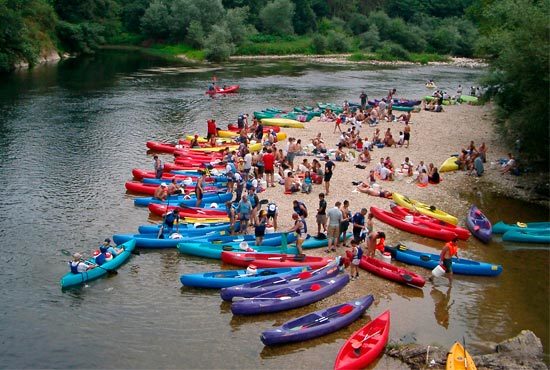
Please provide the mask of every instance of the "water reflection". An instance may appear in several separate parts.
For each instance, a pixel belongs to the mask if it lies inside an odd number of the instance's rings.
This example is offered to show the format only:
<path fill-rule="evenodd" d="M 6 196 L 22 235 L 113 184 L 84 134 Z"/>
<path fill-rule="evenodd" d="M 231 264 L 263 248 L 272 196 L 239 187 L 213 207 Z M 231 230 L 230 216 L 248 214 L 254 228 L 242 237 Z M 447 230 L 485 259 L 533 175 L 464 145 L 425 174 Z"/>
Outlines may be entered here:
<path fill-rule="evenodd" d="M 451 285 L 449 285 L 445 293 L 433 286 L 430 292 L 430 294 L 434 302 L 434 313 L 436 321 L 438 324 L 448 330 L 450 317 L 449 311 L 451 307 L 454 303 L 454 299 L 451 303 L 449 303 L 451 296 Z"/>

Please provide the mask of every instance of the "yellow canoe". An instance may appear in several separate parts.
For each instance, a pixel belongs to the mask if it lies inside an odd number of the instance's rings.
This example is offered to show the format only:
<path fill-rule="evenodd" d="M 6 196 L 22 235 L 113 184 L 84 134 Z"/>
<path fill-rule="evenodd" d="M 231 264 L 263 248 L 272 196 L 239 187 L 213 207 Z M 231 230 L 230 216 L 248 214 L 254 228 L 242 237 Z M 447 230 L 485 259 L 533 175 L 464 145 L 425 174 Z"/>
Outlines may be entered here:
<path fill-rule="evenodd" d="M 218 131 L 218 136 L 224 138 L 234 138 L 240 135 L 239 134 L 239 133 L 231 131 L 221 130 Z M 284 132 L 278 132 L 277 135 L 277 140 L 280 141 L 284 140 L 287 138 L 287 134 Z"/>
<path fill-rule="evenodd" d="M 395 203 L 411 210 L 415 210 L 420 213 L 429 216 L 446 222 L 454 225 L 458 225 L 458 220 L 456 217 L 436 208 L 435 206 L 431 206 L 426 204 L 409 198 L 405 196 L 398 193 L 393 193 L 392 198 Z"/>
<path fill-rule="evenodd" d="M 230 144 L 232 145 L 214 147 L 196 148 L 192 148 L 191 150 L 195 152 L 219 152 L 220 150 L 224 150 L 227 146 L 231 152 L 231 150 L 236 150 L 240 147 L 239 146 L 234 144 Z M 252 144 L 249 144 L 248 147 L 251 152 L 258 151 L 262 149 L 262 144 L 260 143 L 256 143 Z"/>
<path fill-rule="evenodd" d="M 449 353 L 447 357 L 446 370 L 476 370 L 477 368 L 470 355 L 459 342 L 455 342 L 451 348 Z"/>
<path fill-rule="evenodd" d="M 233 141 L 231 137 L 227 137 L 219 138 L 217 136 L 216 141 L 220 140 L 224 143 L 233 143 Z M 198 142 L 201 143 L 206 143 L 210 141 L 204 137 L 198 137 Z M 186 140 L 190 142 L 194 139 L 194 135 L 186 135 Z"/>
<path fill-rule="evenodd" d="M 448 172 L 455 171 L 459 169 L 459 167 L 456 163 L 456 162 L 458 158 L 456 157 L 451 157 L 447 159 L 446 159 L 440 167 L 439 170 L 439 172 Z"/>
<path fill-rule="evenodd" d="M 289 127 L 292 128 L 304 128 L 304 124 L 303 123 L 296 120 L 281 118 L 265 118 L 261 120 L 264 125 L 271 126 Z"/>

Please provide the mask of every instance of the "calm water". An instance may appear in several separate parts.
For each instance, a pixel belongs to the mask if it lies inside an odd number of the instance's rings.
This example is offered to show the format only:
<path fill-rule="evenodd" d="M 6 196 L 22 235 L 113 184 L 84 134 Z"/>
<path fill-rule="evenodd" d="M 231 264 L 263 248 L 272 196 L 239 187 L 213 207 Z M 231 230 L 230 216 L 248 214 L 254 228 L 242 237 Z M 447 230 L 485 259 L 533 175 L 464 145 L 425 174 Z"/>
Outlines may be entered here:
<path fill-rule="evenodd" d="M 105 52 L 93 58 L 68 60 L 60 64 L 0 78 L 0 188 L 4 189 L 0 212 L 0 238 L 3 252 L 0 256 L 0 339 L 0 367 L 105 368 L 331 368 L 337 351 L 347 336 L 366 321 L 362 320 L 343 331 L 306 343 L 266 349 L 259 340 L 260 331 L 299 315 L 340 302 L 338 295 L 303 309 L 272 315 L 247 318 L 233 317 L 228 304 L 221 303 L 217 292 L 182 288 L 178 277 L 183 273 L 220 269 L 219 263 L 180 255 L 175 250 L 143 251 L 121 268 L 118 275 L 93 282 L 84 288 L 62 292 L 58 280 L 67 271 L 66 258 L 60 250 L 89 251 L 103 238 L 119 232 L 131 232 L 148 220 L 148 210 L 134 208 L 131 195 L 126 195 L 123 186 L 133 167 L 150 168 L 152 161 L 145 153 L 145 140 L 172 140 L 186 132 L 205 131 L 204 122 L 212 116 L 222 123 L 233 121 L 238 114 L 273 106 L 289 107 L 323 101 L 355 100 L 365 86 L 370 96 L 379 96 L 395 85 L 402 96 L 419 97 L 427 93 L 422 83 L 433 77 L 441 87 L 471 86 L 481 71 L 449 67 L 384 68 L 331 66 L 325 67 L 290 63 L 232 64 L 220 69 L 193 68 L 133 53 Z M 527 250 L 496 242 L 486 247 L 472 240 L 467 252 L 471 257 L 502 263 L 505 271 L 499 279 L 459 278 L 450 292 L 445 284 L 418 290 L 384 284 L 368 314 L 372 318 L 389 307 L 393 312 L 391 340 L 436 343 L 447 346 L 464 335 L 472 341 L 499 341 L 527 328 L 535 331 L 542 339 L 548 353 L 548 251 L 543 246 Z M 548 219 L 548 211 L 509 200 L 480 198 L 480 194 L 463 195 L 480 201 L 491 218 L 511 221 Z M 216 100 L 204 97 L 204 90 L 213 73 L 223 82 L 241 84 L 242 92 Z M 348 287 L 347 295 L 354 296 L 370 291 L 354 292 Z M 381 369 L 389 365 L 383 359 L 378 365 Z M 368 277 L 379 285 L 381 280 Z"/>

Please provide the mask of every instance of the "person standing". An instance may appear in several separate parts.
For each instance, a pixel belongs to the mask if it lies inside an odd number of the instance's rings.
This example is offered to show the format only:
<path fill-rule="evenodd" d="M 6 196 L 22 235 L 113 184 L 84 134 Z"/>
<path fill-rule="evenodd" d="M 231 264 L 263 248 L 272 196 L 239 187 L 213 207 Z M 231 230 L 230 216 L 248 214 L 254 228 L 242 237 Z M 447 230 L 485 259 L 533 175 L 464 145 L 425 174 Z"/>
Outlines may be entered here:
<path fill-rule="evenodd" d="M 329 196 L 330 185 L 330 181 L 333 174 L 334 168 L 335 170 L 335 165 L 333 161 L 331 161 L 328 155 L 325 156 L 326 164 L 325 162 L 324 178 L 325 194 Z"/>
<path fill-rule="evenodd" d="M 406 120 L 405 123 L 404 131 L 403 145 L 406 143 L 405 147 L 408 148 L 410 141 L 410 136 L 411 128 L 409 124 L 409 120 Z"/>
<path fill-rule="evenodd" d="M 358 271 L 358 267 L 363 254 L 363 251 L 361 247 L 358 242 L 354 239 L 350 242 L 352 248 L 351 252 L 352 258 L 350 269 L 351 280 L 356 280 L 359 276 Z"/>
<path fill-rule="evenodd" d="M 237 212 L 239 216 L 240 224 L 240 233 L 246 233 L 251 216 L 252 206 L 246 194 L 244 194 L 241 199 L 239 203 L 238 202 Z"/>
<path fill-rule="evenodd" d="M 204 186 L 205 175 L 205 171 L 201 171 L 200 174 L 201 176 L 197 179 L 195 187 L 195 191 L 196 201 L 195 207 L 200 207 L 203 198 L 204 190 L 203 186 Z"/>
<path fill-rule="evenodd" d="M 155 177 L 159 180 L 162 176 L 164 168 L 163 164 L 158 155 L 153 156 L 154 162 Z"/>
<path fill-rule="evenodd" d="M 265 234 L 266 227 L 267 223 L 267 214 L 265 210 L 261 210 L 263 211 L 260 211 L 259 217 L 257 222 L 255 222 L 255 244 L 256 246 L 260 246 L 262 244 Z"/>
<path fill-rule="evenodd" d="M 175 224 L 176 226 L 176 232 L 179 232 L 179 221 L 180 223 L 179 209 L 177 208 L 172 211 L 167 212 L 164 216 L 163 223 L 160 228 L 157 236 L 158 238 L 162 238 L 164 234 L 165 230 L 169 236 L 172 232 Z"/>
<path fill-rule="evenodd" d="M 302 245 L 307 237 L 307 225 L 305 219 L 299 215 L 295 211 L 292 215 L 292 219 L 294 220 L 294 226 L 288 232 L 296 232 L 297 234 L 296 246 L 299 255 L 302 255 L 303 253 Z"/>
<path fill-rule="evenodd" d="M 324 193 L 320 193 L 319 196 L 319 206 L 317 210 L 316 219 L 318 230 L 317 238 L 321 238 L 321 226 L 323 229 L 324 233 L 327 233 L 327 218 L 326 214 L 327 202 L 326 202 Z"/>
<path fill-rule="evenodd" d="M 365 239 L 365 232 L 366 228 L 365 221 L 365 216 L 367 213 L 367 208 L 362 208 L 360 212 L 356 212 L 352 218 L 352 225 L 353 239 L 358 243 Z"/>
<path fill-rule="evenodd" d="M 363 90 L 359 97 L 360 99 L 361 105 L 361 109 L 364 110 L 366 109 L 367 101 L 368 97 L 365 91 Z"/>
<path fill-rule="evenodd" d="M 328 244 L 327 248 L 324 252 L 328 253 L 331 251 L 336 251 L 336 245 L 338 245 L 338 239 L 340 232 L 340 224 L 343 220 L 341 209 L 340 211 L 341 202 L 337 201 L 334 207 L 327 212 L 328 222 L 327 234 Z"/>
<path fill-rule="evenodd" d="M 385 240 L 385 233 L 383 232 L 375 232 L 377 233 L 372 233 L 368 236 L 367 243 L 367 256 L 372 257 L 376 256 L 375 255 L 376 248 L 377 244 L 377 240 L 380 239 L 384 238 Z"/>
<path fill-rule="evenodd" d="M 212 138 L 217 136 L 217 127 L 215 119 L 211 119 L 207 121 L 207 138 L 208 140 Z"/>
<path fill-rule="evenodd" d="M 263 155 L 264 171 L 266 175 L 266 178 L 267 186 L 275 187 L 274 178 L 274 168 L 275 158 L 273 154 L 272 148 L 268 148 L 266 153 Z"/>
<path fill-rule="evenodd" d="M 454 238 L 453 240 L 446 243 L 442 250 L 440 254 L 440 263 L 443 267 L 448 278 L 450 283 L 452 283 L 453 272 L 452 267 L 452 257 L 454 256 L 458 257 L 458 248 L 457 244 L 458 238 Z"/>
<path fill-rule="evenodd" d="M 276 204 L 272 202 L 270 202 L 267 206 L 267 219 L 273 219 L 273 227 L 276 232 L 277 229 L 277 222 L 278 212 L 278 208 Z"/>
<path fill-rule="evenodd" d="M 294 212 L 298 214 L 300 217 L 307 218 L 308 216 L 308 212 L 307 208 L 304 203 L 297 200 L 294 200 L 293 203 L 293 208 Z"/>
<path fill-rule="evenodd" d="M 351 211 L 349 209 L 349 202 L 348 200 L 344 200 L 343 204 L 340 209 L 342 213 L 342 220 L 340 224 L 339 234 L 340 232 L 340 234 L 336 244 L 339 246 L 339 241 L 342 240 L 342 244 L 345 248 L 346 247 L 347 239 L 347 230 L 348 230 L 352 215 L 351 216 Z"/>

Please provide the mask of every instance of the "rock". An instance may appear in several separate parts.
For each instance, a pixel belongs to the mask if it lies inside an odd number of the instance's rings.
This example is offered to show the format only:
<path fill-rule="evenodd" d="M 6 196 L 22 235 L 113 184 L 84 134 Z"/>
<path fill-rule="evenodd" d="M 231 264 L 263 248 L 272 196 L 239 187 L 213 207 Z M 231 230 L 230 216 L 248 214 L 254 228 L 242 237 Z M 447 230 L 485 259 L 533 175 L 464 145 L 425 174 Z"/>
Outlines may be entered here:
<path fill-rule="evenodd" d="M 500 353 L 505 353 L 507 352 L 527 357 L 535 356 L 536 357 L 542 356 L 543 352 L 543 347 L 541 341 L 532 331 L 528 330 L 522 330 L 518 336 L 509 339 L 502 342 L 497 345 L 496 351 Z"/>

